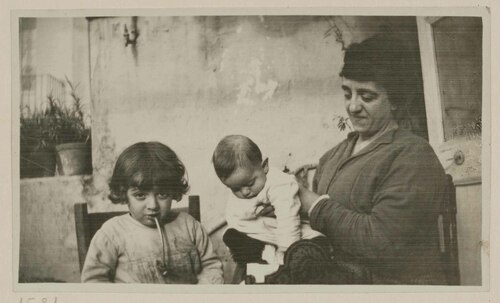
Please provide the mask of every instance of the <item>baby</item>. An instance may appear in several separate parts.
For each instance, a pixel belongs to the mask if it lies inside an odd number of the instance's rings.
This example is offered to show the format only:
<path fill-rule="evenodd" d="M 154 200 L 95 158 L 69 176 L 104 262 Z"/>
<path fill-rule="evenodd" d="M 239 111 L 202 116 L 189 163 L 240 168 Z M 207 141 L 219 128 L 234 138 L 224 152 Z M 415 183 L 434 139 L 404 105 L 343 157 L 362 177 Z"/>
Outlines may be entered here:
<path fill-rule="evenodd" d="M 263 258 L 269 263 L 283 264 L 283 254 L 292 243 L 301 239 L 308 239 L 323 235 L 311 229 L 308 223 L 301 221 L 299 216 L 300 202 L 298 195 L 299 186 L 294 176 L 284 173 L 277 169 L 269 167 L 269 159 L 263 159 L 261 152 L 257 145 L 249 138 L 241 135 L 229 135 L 222 139 L 218 144 L 214 152 L 212 160 L 217 175 L 224 185 L 231 189 L 234 195 L 227 204 L 226 217 L 228 229 L 222 238 L 231 251 L 236 262 L 242 262 L 246 263 L 259 262 Z M 263 214 L 271 205 L 274 209 L 274 216 L 267 216 Z M 271 252 L 272 257 L 268 257 L 271 246 L 277 250 Z M 264 249 L 264 257 L 261 255 Z"/>
<path fill-rule="evenodd" d="M 109 184 L 111 192 L 109 198 L 114 203 L 128 204 L 129 213 L 115 217 L 105 222 L 92 238 L 81 275 L 82 282 L 150 283 L 201 284 L 209 283 L 214 284 L 223 282 L 221 261 L 215 253 L 209 237 L 199 222 L 187 214 L 170 211 L 173 200 L 179 201 L 188 189 L 184 165 L 170 148 L 158 142 L 141 142 L 128 147 L 118 158 Z"/>

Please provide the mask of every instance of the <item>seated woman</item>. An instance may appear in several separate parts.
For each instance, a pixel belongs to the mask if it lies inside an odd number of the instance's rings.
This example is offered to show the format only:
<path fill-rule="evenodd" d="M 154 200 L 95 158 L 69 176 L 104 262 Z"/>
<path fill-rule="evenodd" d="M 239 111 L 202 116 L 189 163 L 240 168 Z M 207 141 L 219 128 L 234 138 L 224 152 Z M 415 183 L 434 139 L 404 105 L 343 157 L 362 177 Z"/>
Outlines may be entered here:
<path fill-rule="evenodd" d="M 446 284 L 439 252 L 437 221 L 440 205 L 444 197 L 446 186 L 446 174 L 435 153 L 426 140 L 397 125 L 407 113 L 411 113 L 408 95 L 415 93 L 414 69 L 405 51 L 396 40 L 381 36 L 376 36 L 357 44 L 352 44 L 345 52 L 344 65 L 340 74 L 345 98 L 345 106 L 354 130 L 348 137 L 321 157 L 313 183 L 313 192 L 300 188 L 302 211 L 309 215 L 312 228 L 326 235 L 333 247 L 336 259 L 357 264 L 369 269 L 374 284 Z"/>

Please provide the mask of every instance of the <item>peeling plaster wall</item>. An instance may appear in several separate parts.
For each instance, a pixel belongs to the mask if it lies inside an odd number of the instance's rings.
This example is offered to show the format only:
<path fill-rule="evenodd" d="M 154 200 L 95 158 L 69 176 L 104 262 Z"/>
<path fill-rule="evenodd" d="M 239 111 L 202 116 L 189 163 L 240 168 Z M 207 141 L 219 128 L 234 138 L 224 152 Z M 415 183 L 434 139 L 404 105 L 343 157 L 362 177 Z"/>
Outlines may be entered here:
<path fill-rule="evenodd" d="M 90 104 L 88 37 L 87 21 L 83 18 L 23 18 L 21 23 L 25 25 L 20 28 L 21 50 L 22 54 L 21 58 L 22 74 L 30 75 L 34 74 L 43 75 L 48 74 L 65 83 L 65 77 L 68 77 L 71 82 L 77 86 L 76 93 L 80 97 L 85 114 L 90 114 Z M 60 101 L 71 102 L 72 100 L 69 94 L 69 88 L 66 86 L 66 100 Z M 89 125 L 91 121 L 86 121 Z M 37 88 L 39 91 L 43 88 Z"/>
<path fill-rule="evenodd" d="M 57 280 L 67 282 L 80 282 L 79 265 L 75 229 L 74 213 L 73 209 L 75 203 L 84 203 L 85 201 L 81 193 L 83 188 L 80 176 L 66 177 L 40 178 L 23 180 L 20 184 L 20 226 L 19 275 L 20 281 L 52 281 Z"/>
<path fill-rule="evenodd" d="M 351 17 L 341 18 L 309 16 L 228 16 L 224 17 L 181 17 L 97 18 L 90 21 L 90 54 L 93 119 L 93 142 L 94 178 L 87 196 L 91 211 L 102 211 L 116 208 L 107 201 L 107 184 L 115 159 L 124 148 L 138 141 L 156 140 L 166 144 L 176 151 L 187 167 L 192 194 L 201 195 L 202 224 L 209 230 L 224 220 L 225 203 L 231 194 L 216 177 L 211 162 L 212 152 L 219 140 L 226 135 L 236 133 L 247 135 L 257 143 L 272 165 L 282 169 L 286 166 L 293 169 L 305 164 L 317 162 L 322 154 L 342 140 L 348 134 L 339 131 L 333 118 L 345 113 L 343 96 L 338 75 L 343 62 L 343 47 L 394 26 L 399 30 L 412 29 L 416 38 L 414 18 L 409 18 Z M 125 47 L 123 36 L 125 24 L 130 32 L 135 27 L 140 33 L 136 44 Z M 226 270 L 232 267 L 218 232 L 213 238 L 218 252 L 224 258 Z M 342 37 L 327 33 L 333 23 L 344 33 Z"/>
<path fill-rule="evenodd" d="M 167 144 L 175 150 L 187 166 L 192 193 L 201 195 L 203 220 L 208 226 L 221 220 L 225 202 L 230 194 L 217 179 L 211 164 L 211 154 L 218 141 L 227 134 L 238 133 L 248 135 L 258 144 L 274 166 L 294 168 L 307 163 L 316 162 L 323 153 L 347 136 L 337 129 L 334 116 L 345 114 L 339 76 L 343 56 L 342 44 L 337 42 L 334 35 L 326 35 L 331 19 L 314 16 L 229 16 L 225 17 L 138 17 L 135 25 L 140 34 L 136 45 L 125 46 L 123 38 L 124 25 L 130 30 L 134 26 L 132 18 L 97 18 L 90 21 L 91 80 L 94 124 L 93 153 L 95 178 L 92 186 L 94 195 L 89 195 L 90 204 L 96 211 L 110 209 L 106 199 L 106 181 L 110 175 L 114 159 L 125 147 L 138 141 L 157 140 Z M 400 28 L 415 27 L 413 18 L 369 18 L 349 17 L 336 20 L 337 24 L 344 32 L 345 43 L 361 40 L 380 31 L 390 23 L 398 23 Z"/>

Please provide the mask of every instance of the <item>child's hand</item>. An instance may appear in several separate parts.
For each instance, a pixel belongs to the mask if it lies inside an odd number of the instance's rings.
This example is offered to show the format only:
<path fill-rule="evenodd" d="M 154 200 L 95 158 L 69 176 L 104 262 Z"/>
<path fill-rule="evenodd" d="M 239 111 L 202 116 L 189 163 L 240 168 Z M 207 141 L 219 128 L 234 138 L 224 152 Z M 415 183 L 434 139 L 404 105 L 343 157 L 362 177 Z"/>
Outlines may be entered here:
<path fill-rule="evenodd" d="M 275 217 L 274 208 L 272 205 L 268 204 L 264 206 L 258 206 L 262 209 L 259 210 L 258 208 L 257 212 L 257 216 L 274 217 Z"/>

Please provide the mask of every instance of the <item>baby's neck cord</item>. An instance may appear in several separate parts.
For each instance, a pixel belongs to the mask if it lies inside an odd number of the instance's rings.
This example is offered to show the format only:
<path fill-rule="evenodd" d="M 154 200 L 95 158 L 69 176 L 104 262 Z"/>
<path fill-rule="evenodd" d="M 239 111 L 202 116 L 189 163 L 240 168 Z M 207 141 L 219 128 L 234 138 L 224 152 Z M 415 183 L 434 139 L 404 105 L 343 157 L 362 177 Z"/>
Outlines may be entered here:
<path fill-rule="evenodd" d="M 159 232 L 159 236 L 161 240 L 162 246 L 162 266 L 163 268 L 161 269 L 163 277 L 164 276 L 166 276 L 167 272 L 166 267 L 165 248 L 165 240 L 158 220 L 155 216 L 154 218 L 158 232 Z"/>

